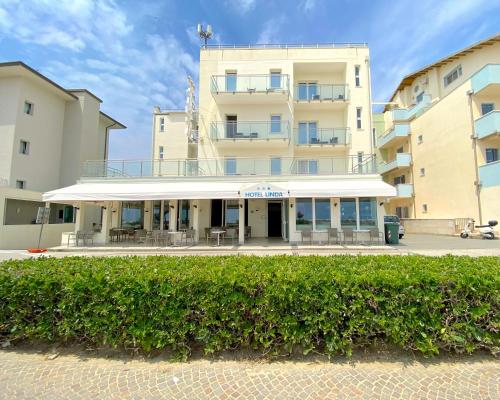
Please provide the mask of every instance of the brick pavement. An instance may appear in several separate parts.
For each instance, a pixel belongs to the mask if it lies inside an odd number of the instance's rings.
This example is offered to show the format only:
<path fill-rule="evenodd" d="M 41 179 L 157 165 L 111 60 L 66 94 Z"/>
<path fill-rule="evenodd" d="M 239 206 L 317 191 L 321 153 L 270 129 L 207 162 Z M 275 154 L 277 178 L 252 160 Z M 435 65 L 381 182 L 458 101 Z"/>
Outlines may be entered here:
<path fill-rule="evenodd" d="M 500 399 L 500 365 L 494 358 L 485 355 L 453 360 L 412 361 L 400 357 L 393 361 L 370 359 L 348 363 L 344 358 L 337 362 L 295 361 L 265 363 L 248 361 L 217 361 L 199 360 L 186 363 L 173 363 L 155 360 L 111 359 L 73 355 L 61 355 L 53 360 L 45 354 L 28 353 L 17 350 L 2 350 L 0 354 L 0 399 L 51 399 L 121 399 L 319 399 Z"/>

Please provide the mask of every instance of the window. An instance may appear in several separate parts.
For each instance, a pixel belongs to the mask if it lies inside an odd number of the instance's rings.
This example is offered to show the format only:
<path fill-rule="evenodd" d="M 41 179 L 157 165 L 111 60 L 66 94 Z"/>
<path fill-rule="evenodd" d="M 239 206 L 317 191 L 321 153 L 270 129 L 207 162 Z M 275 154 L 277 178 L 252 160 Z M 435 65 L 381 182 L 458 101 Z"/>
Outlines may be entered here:
<path fill-rule="evenodd" d="M 444 77 L 444 87 L 446 87 L 452 83 L 454 81 L 459 78 L 462 74 L 462 70 L 461 65 L 459 65 Z"/>
<path fill-rule="evenodd" d="M 143 229 L 144 225 L 144 201 L 126 201 L 122 203 L 121 222 L 121 227 L 126 228 Z"/>
<path fill-rule="evenodd" d="M 315 230 L 326 230 L 331 227 L 331 216 L 330 199 L 313 199 L 314 203 L 314 207 L 315 213 L 314 217 L 315 225 Z"/>
<path fill-rule="evenodd" d="M 360 67 L 361 66 L 357 65 L 355 67 L 355 85 L 356 87 L 360 87 Z"/>
<path fill-rule="evenodd" d="M 164 117 L 161 117 L 160 119 L 159 128 L 160 132 L 164 132 L 165 130 L 165 122 Z"/>
<path fill-rule="evenodd" d="M 26 101 L 25 100 L 24 107 L 24 113 L 29 115 L 33 115 L 34 111 L 34 104 L 30 102 Z"/>
<path fill-rule="evenodd" d="M 364 152 L 358 152 L 357 155 L 357 162 L 358 172 L 361 173 L 363 172 L 363 168 Z"/>
<path fill-rule="evenodd" d="M 417 138 L 418 145 L 419 144 L 423 143 L 423 135 L 418 135 Z"/>
<path fill-rule="evenodd" d="M 320 99 L 320 95 L 318 93 L 318 88 L 317 83 L 313 82 L 303 82 L 298 84 L 298 99 L 301 100 L 318 100 Z"/>
<path fill-rule="evenodd" d="M 419 103 L 423 100 L 424 92 L 421 92 L 420 94 L 416 96 L 416 102 Z"/>
<path fill-rule="evenodd" d="M 224 160 L 225 175 L 235 175 L 237 170 L 236 167 L 236 159 L 230 158 L 228 158 Z"/>
<path fill-rule="evenodd" d="M 495 106 L 494 103 L 482 103 L 481 106 L 481 114 L 484 115 L 494 110 Z"/>
<path fill-rule="evenodd" d="M 425 176 L 425 168 L 420 168 L 420 175 L 421 177 Z"/>
<path fill-rule="evenodd" d="M 178 228 L 181 229 L 185 229 L 189 228 L 190 224 L 190 204 L 189 200 L 179 200 L 178 213 Z"/>
<path fill-rule="evenodd" d="M 26 181 L 24 180 L 16 180 L 16 188 L 19 189 L 26 189 Z"/>
<path fill-rule="evenodd" d="M 317 122 L 299 122 L 298 127 L 298 144 L 315 144 L 319 142 L 317 134 Z"/>
<path fill-rule="evenodd" d="M 63 222 L 66 223 L 73 223 L 75 214 L 74 211 L 74 207 L 72 206 L 64 206 L 63 215 Z"/>
<path fill-rule="evenodd" d="M 377 203 L 375 198 L 359 198 L 359 205 L 360 225 L 360 229 L 367 229 L 372 228 L 377 226 Z"/>
<path fill-rule="evenodd" d="M 277 133 L 281 133 L 281 115 L 271 115 L 271 122 L 270 131 L 272 134 Z"/>
<path fill-rule="evenodd" d="M 396 207 L 396 215 L 400 218 L 409 218 L 409 208 L 407 207 Z"/>
<path fill-rule="evenodd" d="M 357 129 L 362 129 L 362 109 L 361 107 L 357 107 L 356 110 L 356 123 Z"/>
<path fill-rule="evenodd" d="M 489 163 L 498 161 L 498 149 L 496 148 L 487 148 L 486 151 L 486 163 Z"/>
<path fill-rule="evenodd" d="M 270 88 L 273 89 L 278 89 L 282 88 L 281 77 L 281 71 L 276 71 L 271 71 L 270 74 Z"/>
<path fill-rule="evenodd" d="M 428 211 L 428 205 L 426 204 L 422 204 L 422 211 L 423 213 L 427 213 Z"/>
<path fill-rule="evenodd" d="M 161 228 L 161 206 L 162 200 L 155 200 L 153 201 L 152 212 L 152 229 L 155 230 L 160 230 Z M 168 203 L 167 206 L 168 208 Z"/>
<path fill-rule="evenodd" d="M 309 229 L 313 229 L 313 216 L 312 199 L 308 198 L 309 199 L 300 199 L 300 198 L 296 200 L 296 227 L 297 231 Z"/>
<path fill-rule="evenodd" d="M 416 85 L 414 89 L 414 93 L 418 93 L 420 88 L 419 89 L 419 85 Z"/>
<path fill-rule="evenodd" d="M 226 91 L 231 92 L 235 92 L 237 89 L 237 76 L 236 72 L 226 72 Z"/>
<path fill-rule="evenodd" d="M 319 173 L 318 172 L 318 161 L 316 160 L 298 160 L 298 173 L 301 174 L 310 175 Z"/>
<path fill-rule="evenodd" d="M 404 152 L 404 147 L 402 146 L 398 148 L 397 147 L 396 153 L 400 153 L 399 154 Z"/>
<path fill-rule="evenodd" d="M 394 183 L 394 185 L 403 184 L 405 184 L 405 175 L 403 175 L 395 177 L 393 181 Z"/>
<path fill-rule="evenodd" d="M 164 146 L 159 146 L 159 158 L 162 159 L 164 158 Z"/>
<path fill-rule="evenodd" d="M 29 142 L 22 140 L 20 142 L 20 147 L 19 151 L 21 154 L 28 155 L 29 153 Z"/>
<path fill-rule="evenodd" d="M 237 226 L 239 223 L 239 201 L 237 200 L 226 200 L 225 203 L 225 217 L 224 221 L 227 226 Z"/>
<path fill-rule="evenodd" d="M 344 227 L 352 228 L 356 229 L 357 225 L 356 212 L 356 199 L 352 198 L 341 198 L 340 203 L 341 224 L 341 228 L 346 228 Z"/>
<path fill-rule="evenodd" d="M 281 158 L 275 157 L 277 158 L 271 158 L 271 175 L 281 175 Z"/>

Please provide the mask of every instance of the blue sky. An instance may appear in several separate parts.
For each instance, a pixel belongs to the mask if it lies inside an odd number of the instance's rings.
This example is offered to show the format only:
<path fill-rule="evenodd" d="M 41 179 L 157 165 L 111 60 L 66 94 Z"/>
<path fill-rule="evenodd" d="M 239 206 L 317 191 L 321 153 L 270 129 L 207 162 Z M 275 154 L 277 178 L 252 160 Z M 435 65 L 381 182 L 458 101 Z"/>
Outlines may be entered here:
<path fill-rule="evenodd" d="M 150 157 L 151 115 L 153 106 L 159 105 L 163 108 L 183 108 L 187 74 L 197 80 L 199 43 L 196 33 L 196 23 L 212 23 L 215 34 L 212 42 L 228 44 L 239 43 L 293 43 L 368 42 L 371 52 L 373 100 L 386 100 L 404 75 L 468 45 L 497 33 L 500 28 L 500 0 L 421 0 L 417 1 L 291 0 L 239 0 L 120 1 L 104 0 L 0 0 L 0 61 L 21 60 L 67 88 L 87 88 L 104 100 L 102 110 L 129 126 L 126 131 L 115 131 L 111 137 L 110 159 L 137 159 Z"/>

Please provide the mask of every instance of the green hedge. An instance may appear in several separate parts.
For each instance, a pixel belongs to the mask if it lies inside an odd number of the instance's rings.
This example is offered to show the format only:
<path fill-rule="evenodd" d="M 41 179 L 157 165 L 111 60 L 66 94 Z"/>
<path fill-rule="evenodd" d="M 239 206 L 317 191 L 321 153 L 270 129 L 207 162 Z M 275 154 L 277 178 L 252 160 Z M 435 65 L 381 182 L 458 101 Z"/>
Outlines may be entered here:
<path fill-rule="evenodd" d="M 396 256 L 289 256 L 261 257 L 230 256 L 226 257 L 142 257 L 38 259 L 0 263 L 0 340 L 41 339 L 51 341 L 75 341 L 140 349 L 147 352 L 157 349 L 170 349 L 179 357 L 186 358 L 194 347 L 208 353 L 248 347 L 267 354 L 283 354 L 300 351 L 306 354 L 312 350 L 328 354 L 351 354 L 353 348 L 383 342 L 429 354 L 445 351 L 471 352 L 477 349 L 499 350 L 499 258 Z"/>

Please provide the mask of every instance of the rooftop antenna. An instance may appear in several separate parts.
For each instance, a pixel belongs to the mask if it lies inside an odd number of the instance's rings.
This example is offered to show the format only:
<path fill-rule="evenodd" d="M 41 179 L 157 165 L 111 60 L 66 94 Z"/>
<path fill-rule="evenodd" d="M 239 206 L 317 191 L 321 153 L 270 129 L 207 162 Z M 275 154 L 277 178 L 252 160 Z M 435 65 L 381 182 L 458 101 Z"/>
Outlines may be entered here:
<path fill-rule="evenodd" d="M 199 37 L 204 40 L 204 45 L 205 49 L 207 46 L 207 42 L 212 36 L 212 27 L 209 23 L 207 26 L 206 32 L 205 30 L 204 32 L 203 28 L 202 24 L 198 24 L 197 29 Z"/>

